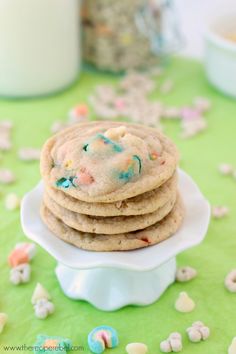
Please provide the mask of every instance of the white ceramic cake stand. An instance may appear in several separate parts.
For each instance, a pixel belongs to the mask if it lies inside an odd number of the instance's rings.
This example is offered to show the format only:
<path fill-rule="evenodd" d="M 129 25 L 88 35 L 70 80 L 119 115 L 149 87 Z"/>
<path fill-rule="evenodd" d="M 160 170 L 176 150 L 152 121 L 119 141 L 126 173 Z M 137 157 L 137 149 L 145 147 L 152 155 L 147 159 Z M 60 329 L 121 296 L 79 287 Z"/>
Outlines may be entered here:
<path fill-rule="evenodd" d="M 25 196 L 22 202 L 21 215 L 22 226 L 25 234 L 42 247 L 57 260 L 56 274 L 63 292 L 72 299 L 86 300 L 101 310 L 111 311 L 130 304 L 141 305 L 147 305 L 152 303 L 160 297 L 170 284 L 174 283 L 176 268 L 176 255 L 183 251 L 200 243 L 206 234 L 210 217 L 210 210 L 209 203 L 203 196 L 194 182 L 185 172 L 179 170 L 179 188 L 185 204 L 186 214 L 182 227 L 175 235 L 157 245 L 138 250 L 122 252 L 94 252 L 82 250 L 64 242 L 50 232 L 41 220 L 39 212 L 43 191 L 43 183 L 41 182 Z"/>

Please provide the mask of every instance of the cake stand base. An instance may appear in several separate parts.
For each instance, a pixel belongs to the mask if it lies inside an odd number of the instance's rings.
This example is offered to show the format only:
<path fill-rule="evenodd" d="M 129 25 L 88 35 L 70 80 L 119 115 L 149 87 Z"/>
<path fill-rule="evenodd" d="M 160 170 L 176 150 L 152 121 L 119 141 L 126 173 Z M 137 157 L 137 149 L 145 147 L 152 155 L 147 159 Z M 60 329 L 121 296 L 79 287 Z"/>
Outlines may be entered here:
<path fill-rule="evenodd" d="M 66 296 L 73 299 L 84 300 L 90 303 L 97 308 L 104 311 L 112 311 L 128 305 L 148 305 L 153 303 L 162 295 L 169 285 L 173 283 L 175 279 L 176 267 L 176 259 L 174 257 L 155 269 L 150 271 L 132 271 L 123 269 L 107 268 L 98 268 L 83 270 L 73 269 L 59 263 L 55 271 L 61 287 Z"/>

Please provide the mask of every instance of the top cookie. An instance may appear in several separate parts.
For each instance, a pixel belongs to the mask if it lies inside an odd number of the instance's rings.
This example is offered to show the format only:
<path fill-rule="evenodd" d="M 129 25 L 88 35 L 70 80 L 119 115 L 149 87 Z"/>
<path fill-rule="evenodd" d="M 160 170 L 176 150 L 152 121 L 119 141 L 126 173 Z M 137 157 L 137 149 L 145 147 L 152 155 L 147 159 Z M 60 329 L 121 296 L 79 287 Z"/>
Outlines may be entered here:
<path fill-rule="evenodd" d="M 154 189 L 160 186 L 172 176 L 176 168 L 178 160 L 178 154 L 174 144 L 156 129 L 134 124 L 115 122 L 104 122 L 100 121 L 75 125 L 59 133 L 48 140 L 43 147 L 41 158 L 41 173 L 45 183 L 73 197 L 86 202 L 101 202 L 108 203 L 127 199 Z"/>

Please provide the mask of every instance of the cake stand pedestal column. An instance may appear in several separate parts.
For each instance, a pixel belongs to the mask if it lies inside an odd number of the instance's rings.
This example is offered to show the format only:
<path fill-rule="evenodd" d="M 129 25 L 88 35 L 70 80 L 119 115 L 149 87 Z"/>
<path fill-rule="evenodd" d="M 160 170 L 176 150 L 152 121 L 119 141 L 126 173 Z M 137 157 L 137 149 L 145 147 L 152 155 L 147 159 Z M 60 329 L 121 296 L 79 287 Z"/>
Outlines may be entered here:
<path fill-rule="evenodd" d="M 135 271 L 123 269 L 109 268 L 77 269 L 73 269 L 59 263 L 55 271 L 61 287 L 65 295 L 73 299 L 81 300 L 85 300 L 89 302 L 99 309 L 106 311 L 110 311 L 115 310 L 129 304 L 138 305 L 149 305 L 156 301 L 175 280 L 176 266 L 176 259 L 174 257 L 169 260 L 155 269 L 147 271 Z"/>

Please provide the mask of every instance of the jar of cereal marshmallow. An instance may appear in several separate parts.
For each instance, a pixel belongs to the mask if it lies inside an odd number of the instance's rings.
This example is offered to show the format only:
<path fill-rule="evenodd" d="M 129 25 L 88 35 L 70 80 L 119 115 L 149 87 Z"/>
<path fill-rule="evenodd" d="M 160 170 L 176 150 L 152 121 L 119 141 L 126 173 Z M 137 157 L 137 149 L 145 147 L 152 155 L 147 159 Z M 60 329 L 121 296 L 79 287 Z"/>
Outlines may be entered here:
<path fill-rule="evenodd" d="M 172 0 L 134 0 L 130 1 L 124 0 L 85 0 L 82 13 L 83 29 L 83 53 L 85 61 L 96 66 L 99 69 L 117 72 L 130 69 L 145 68 L 158 64 L 162 58 L 178 48 L 180 41 L 180 37 L 176 20 L 175 12 L 173 8 Z"/>

